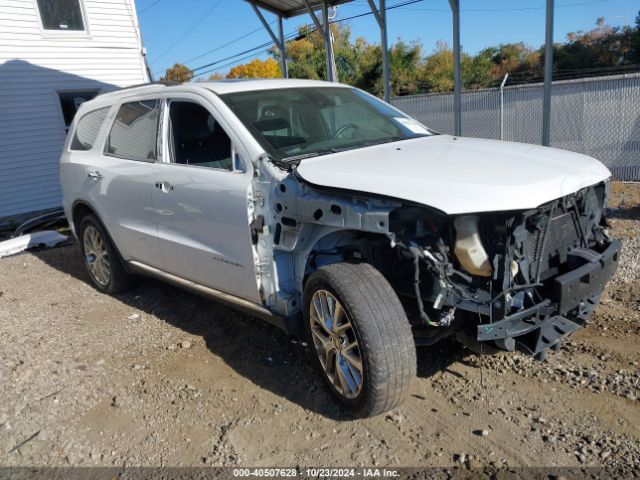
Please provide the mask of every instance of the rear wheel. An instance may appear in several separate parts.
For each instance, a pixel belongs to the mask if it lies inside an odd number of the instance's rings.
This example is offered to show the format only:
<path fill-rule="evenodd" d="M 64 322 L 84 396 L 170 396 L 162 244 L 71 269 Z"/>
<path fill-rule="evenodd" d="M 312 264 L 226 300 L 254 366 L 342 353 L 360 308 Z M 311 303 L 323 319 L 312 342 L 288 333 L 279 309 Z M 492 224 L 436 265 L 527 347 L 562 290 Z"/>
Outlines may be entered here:
<path fill-rule="evenodd" d="M 339 263 L 320 268 L 311 275 L 306 283 L 304 295 L 305 323 L 308 343 L 312 350 L 312 356 L 332 394 L 343 407 L 356 416 L 365 417 L 377 415 L 400 405 L 407 395 L 410 384 L 416 373 L 416 353 L 410 326 L 403 308 L 394 290 L 378 270 L 368 264 L 355 264 Z"/>
<path fill-rule="evenodd" d="M 126 273 L 119 256 L 104 228 L 94 215 L 89 214 L 82 219 L 79 231 L 80 244 L 85 265 L 94 286 L 102 293 L 113 294 L 121 292 L 131 287 L 134 279 Z"/>

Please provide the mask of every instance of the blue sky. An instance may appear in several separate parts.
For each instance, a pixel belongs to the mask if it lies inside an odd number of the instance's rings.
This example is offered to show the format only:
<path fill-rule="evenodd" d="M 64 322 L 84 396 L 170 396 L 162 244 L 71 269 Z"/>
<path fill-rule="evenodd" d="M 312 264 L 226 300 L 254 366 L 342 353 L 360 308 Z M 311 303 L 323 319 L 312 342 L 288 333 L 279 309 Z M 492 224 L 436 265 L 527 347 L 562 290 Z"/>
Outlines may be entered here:
<path fill-rule="evenodd" d="M 203 71 L 215 69 L 225 74 L 234 63 L 244 63 L 254 57 L 266 58 L 265 54 L 258 51 L 233 60 L 221 61 L 226 58 L 268 42 L 270 38 L 248 4 L 242 0 L 136 0 L 143 39 L 154 76 L 159 77 L 167 67 L 177 62 L 185 63 L 192 68 L 218 61 L 215 66 Z M 464 51 L 474 53 L 487 46 L 520 41 L 537 48 L 544 43 L 545 0 L 461 0 L 461 41 Z M 433 50 L 438 40 L 444 40 L 451 44 L 451 17 L 448 0 L 424 0 L 414 4 L 390 10 L 388 14 L 389 38 L 392 43 L 399 38 L 406 41 L 419 40 L 423 43 L 425 52 Z M 612 25 L 633 24 L 640 6 L 637 0 L 556 0 L 555 41 L 564 41 L 567 32 L 590 29 L 601 15 Z M 373 42 L 379 41 L 379 31 L 373 17 L 370 15 L 347 21 L 355 37 L 362 36 Z M 355 0 L 338 8 L 338 20 L 369 11 L 367 0 Z M 305 15 L 285 21 L 285 33 L 294 32 L 299 25 L 311 23 L 310 17 Z M 388 8 L 404 0 L 387 0 Z M 266 14 L 269 21 L 274 18 Z M 231 45 L 223 46 L 235 40 Z"/>

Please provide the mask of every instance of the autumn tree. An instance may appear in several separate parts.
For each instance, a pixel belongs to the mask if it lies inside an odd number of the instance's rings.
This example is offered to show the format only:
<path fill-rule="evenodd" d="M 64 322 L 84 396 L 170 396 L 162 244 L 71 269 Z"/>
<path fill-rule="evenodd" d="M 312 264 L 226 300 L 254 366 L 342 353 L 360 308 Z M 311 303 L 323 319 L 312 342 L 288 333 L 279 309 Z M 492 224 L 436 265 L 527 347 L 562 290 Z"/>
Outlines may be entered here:
<path fill-rule="evenodd" d="M 248 63 L 234 67 L 228 73 L 227 78 L 231 79 L 238 78 L 278 78 L 282 77 L 281 69 L 277 61 L 272 58 L 270 58 L 264 61 L 259 59 L 255 59 Z"/>
<path fill-rule="evenodd" d="M 635 26 L 611 27 L 600 17 L 596 22 L 595 28 L 587 32 L 568 33 L 566 43 L 554 44 L 554 68 L 556 73 L 576 76 L 600 73 L 616 67 L 629 67 L 640 64 L 640 11 Z M 453 52 L 446 42 L 438 42 L 436 49 L 424 57 L 420 42 L 406 42 L 399 40 L 389 48 L 391 91 L 393 96 L 429 92 L 448 92 L 453 90 Z M 461 52 L 462 89 L 477 89 L 497 86 L 505 75 L 509 72 L 511 82 L 523 83 L 540 80 L 543 74 L 544 56 L 544 47 L 534 49 L 520 41 L 486 48 L 474 55 Z M 364 38 L 352 39 L 350 28 L 337 22 L 331 25 L 334 53 L 339 81 L 350 84 L 379 96 L 383 93 L 382 51 L 379 43 L 370 43 Z M 315 29 L 309 26 L 302 26 L 296 38 L 287 42 L 286 52 L 290 78 L 327 79 L 324 37 Z M 251 76 L 243 72 L 248 66 L 241 66 L 238 71 L 232 70 L 230 77 Z M 274 47 L 269 52 L 279 66 L 281 53 L 278 48 Z"/>
<path fill-rule="evenodd" d="M 166 69 L 165 76 L 161 77 L 161 81 L 167 81 L 188 82 L 192 80 L 193 76 L 193 72 L 189 68 L 184 65 L 176 63 L 171 67 Z"/>
<path fill-rule="evenodd" d="M 221 73 L 217 72 L 216 72 L 212 74 L 208 77 L 209 82 L 210 81 L 219 81 L 224 79 L 225 77 Z"/>

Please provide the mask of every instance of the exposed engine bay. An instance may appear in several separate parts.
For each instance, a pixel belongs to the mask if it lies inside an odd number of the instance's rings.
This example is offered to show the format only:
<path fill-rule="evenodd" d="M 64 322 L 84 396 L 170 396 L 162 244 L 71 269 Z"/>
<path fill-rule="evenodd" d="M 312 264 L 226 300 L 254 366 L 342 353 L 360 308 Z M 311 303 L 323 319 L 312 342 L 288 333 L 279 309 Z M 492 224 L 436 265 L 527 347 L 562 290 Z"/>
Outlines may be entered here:
<path fill-rule="evenodd" d="M 253 232 L 260 292 L 267 307 L 284 317 L 295 318 L 299 313 L 301 286 L 309 274 L 321 266 L 338 262 L 367 262 L 377 268 L 390 282 L 404 306 L 418 345 L 429 345 L 452 334 L 471 348 L 519 350 L 542 359 L 547 348 L 559 346 L 563 338 L 585 324 L 598 302 L 603 289 L 617 267 L 620 241 L 609 239 L 604 211 L 609 185 L 605 181 L 529 210 L 452 215 L 421 205 L 354 192 L 347 192 L 310 185 L 295 175 L 295 169 L 275 183 L 270 175 L 259 176 L 256 180 Z"/>
<path fill-rule="evenodd" d="M 399 210 L 391 214 L 391 230 L 397 233 L 400 258 L 389 271 L 399 291 L 416 299 L 417 316 L 424 324 L 453 332 L 465 343 L 489 342 L 495 347 L 506 350 L 518 349 L 532 355 L 542 355 L 546 348 L 559 344 L 563 337 L 584 325 L 599 299 L 604 286 L 616 269 L 620 242 L 609 240 L 603 210 L 605 204 L 607 184 L 601 183 L 528 211 L 442 217 L 434 214 L 426 216 L 416 209 Z M 413 271 L 412 286 L 406 279 L 410 276 L 395 274 L 400 264 L 405 272 Z M 443 334 L 432 328 L 425 338 L 441 338 Z"/>

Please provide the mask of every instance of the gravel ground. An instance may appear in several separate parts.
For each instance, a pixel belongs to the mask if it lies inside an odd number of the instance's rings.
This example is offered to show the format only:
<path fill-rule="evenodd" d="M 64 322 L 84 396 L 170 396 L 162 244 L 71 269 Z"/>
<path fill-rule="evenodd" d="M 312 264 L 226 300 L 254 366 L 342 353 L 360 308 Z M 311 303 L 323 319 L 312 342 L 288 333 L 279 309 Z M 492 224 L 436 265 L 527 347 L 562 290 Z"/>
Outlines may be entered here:
<path fill-rule="evenodd" d="M 614 191 L 613 232 L 625 241 L 621 267 L 589 326 L 576 334 L 557 352 L 550 352 L 543 364 L 517 353 L 480 357 L 450 341 L 418 352 L 418 377 L 404 406 L 374 419 L 353 421 L 343 416 L 333 404 L 308 360 L 306 347 L 260 321 L 154 281 L 145 281 L 131 292 L 113 298 L 99 294 L 88 284 L 76 244 L 0 259 L 0 453 L 2 466 L 200 466 L 205 465 L 282 466 L 372 465 L 381 466 L 580 466 L 637 467 L 640 463 L 640 323 L 640 223 L 638 190 L 621 187 Z"/>

